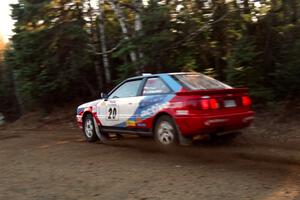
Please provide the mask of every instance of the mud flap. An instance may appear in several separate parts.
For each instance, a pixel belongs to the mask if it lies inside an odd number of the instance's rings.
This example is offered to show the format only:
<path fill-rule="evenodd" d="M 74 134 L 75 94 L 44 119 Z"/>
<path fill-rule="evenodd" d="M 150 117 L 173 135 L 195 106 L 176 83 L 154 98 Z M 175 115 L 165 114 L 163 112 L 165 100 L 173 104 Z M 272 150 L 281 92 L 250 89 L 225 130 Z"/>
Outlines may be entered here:
<path fill-rule="evenodd" d="M 101 132 L 98 125 L 97 124 L 97 123 L 94 117 L 93 118 L 93 119 L 95 127 L 95 131 L 98 137 L 101 142 L 105 143 L 109 140 L 108 139 L 105 135 L 104 136 L 102 132 L 101 134 Z"/>
<path fill-rule="evenodd" d="M 175 124 L 175 120 L 174 123 L 176 127 L 178 135 L 178 141 L 180 145 L 185 146 L 190 146 L 192 144 L 193 140 L 192 138 L 186 137 L 182 135 L 180 130 L 176 123 Z"/>
<path fill-rule="evenodd" d="M 183 146 L 190 146 L 192 143 L 192 138 L 185 137 L 179 132 L 178 134 L 179 144 Z"/>

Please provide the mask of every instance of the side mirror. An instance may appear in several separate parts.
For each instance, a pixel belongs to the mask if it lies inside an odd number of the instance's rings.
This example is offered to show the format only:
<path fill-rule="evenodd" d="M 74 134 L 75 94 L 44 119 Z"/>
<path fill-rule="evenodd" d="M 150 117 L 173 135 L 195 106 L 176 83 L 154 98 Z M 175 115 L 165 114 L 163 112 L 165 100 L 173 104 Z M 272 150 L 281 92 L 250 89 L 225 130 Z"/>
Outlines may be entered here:
<path fill-rule="evenodd" d="M 101 98 L 102 99 L 103 99 L 107 100 L 108 96 L 106 93 L 102 92 L 100 96 Z"/>

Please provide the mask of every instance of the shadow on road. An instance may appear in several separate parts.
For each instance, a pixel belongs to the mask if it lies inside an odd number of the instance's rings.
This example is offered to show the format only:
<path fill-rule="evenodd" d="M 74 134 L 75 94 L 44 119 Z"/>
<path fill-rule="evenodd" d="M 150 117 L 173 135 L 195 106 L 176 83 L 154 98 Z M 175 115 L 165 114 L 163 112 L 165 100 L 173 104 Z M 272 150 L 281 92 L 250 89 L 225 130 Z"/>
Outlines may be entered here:
<path fill-rule="evenodd" d="M 233 141 L 225 139 L 216 141 L 214 140 L 195 141 L 193 145 L 185 147 L 186 146 L 181 146 L 163 147 L 155 142 L 150 138 L 126 137 L 125 138 L 118 140 L 106 142 L 105 144 L 101 143 L 101 145 L 107 145 L 116 148 L 123 148 L 147 154 L 167 155 L 169 157 L 180 157 L 187 159 L 199 160 L 202 162 L 212 162 L 219 163 L 233 162 L 237 160 L 243 160 L 258 163 L 265 163 L 281 165 L 296 165 L 300 164 L 300 150 L 296 148 L 289 148 L 285 146 L 278 146 L 274 144 L 263 144 L 247 143 L 247 141 Z"/>

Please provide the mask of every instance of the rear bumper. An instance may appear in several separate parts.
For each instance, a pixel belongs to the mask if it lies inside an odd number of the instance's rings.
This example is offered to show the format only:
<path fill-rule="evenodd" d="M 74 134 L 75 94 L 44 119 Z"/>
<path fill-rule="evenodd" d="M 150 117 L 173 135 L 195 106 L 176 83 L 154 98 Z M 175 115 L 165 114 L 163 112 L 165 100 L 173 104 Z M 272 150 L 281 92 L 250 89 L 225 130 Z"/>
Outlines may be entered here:
<path fill-rule="evenodd" d="M 233 113 L 229 114 L 209 115 L 184 116 L 175 117 L 175 120 L 180 130 L 182 135 L 187 136 L 193 136 L 201 134 L 207 134 L 211 133 L 224 132 L 241 129 L 247 127 L 252 123 L 254 116 L 254 111 L 247 111 L 245 112 Z"/>

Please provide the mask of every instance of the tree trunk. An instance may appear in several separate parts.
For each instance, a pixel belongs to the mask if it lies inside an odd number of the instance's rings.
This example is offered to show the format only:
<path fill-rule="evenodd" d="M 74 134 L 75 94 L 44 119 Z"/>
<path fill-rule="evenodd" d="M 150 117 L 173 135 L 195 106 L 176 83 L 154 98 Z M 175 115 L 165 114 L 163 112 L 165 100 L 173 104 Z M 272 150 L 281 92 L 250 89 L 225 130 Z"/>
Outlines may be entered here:
<path fill-rule="evenodd" d="M 99 5 L 99 24 L 98 22 L 99 29 L 99 33 L 101 46 L 103 63 L 105 76 L 106 83 L 111 83 L 111 73 L 109 61 L 107 51 L 106 41 L 105 30 L 105 23 L 103 9 L 103 0 L 100 0 Z"/>
<path fill-rule="evenodd" d="M 250 14 L 251 12 L 249 5 L 249 0 L 244 0 L 243 2 L 244 10 L 243 8 L 244 14 Z"/>
<path fill-rule="evenodd" d="M 214 67 L 216 71 L 217 78 L 222 81 L 225 80 L 225 73 L 224 73 L 226 65 L 223 58 L 224 57 L 226 56 L 227 47 L 228 43 L 227 35 L 225 34 L 227 26 L 228 25 L 226 21 L 221 22 L 223 23 L 212 24 L 212 39 L 217 42 L 217 44 L 214 50 L 214 55 L 213 53 L 214 61 Z M 225 5 L 225 0 L 220 0 L 222 1 L 213 1 L 214 9 L 215 10 L 212 17 L 214 22 L 215 21 L 216 21 L 226 14 L 228 12 L 227 7 L 226 3 Z"/>
<path fill-rule="evenodd" d="M 127 26 L 125 22 L 125 17 L 123 12 L 122 11 L 118 2 L 114 0 L 107 0 L 111 6 L 115 14 L 116 15 L 120 25 L 125 40 L 130 40 L 129 34 Z M 137 61 L 137 57 L 136 52 L 135 53 L 132 49 L 129 53 L 130 58 L 133 63 L 135 63 Z M 139 74 L 140 72 L 138 69 L 136 73 Z"/>
<path fill-rule="evenodd" d="M 142 34 L 142 21 L 140 13 L 141 13 L 142 8 L 143 4 L 142 6 L 142 0 L 134 0 L 134 6 L 136 10 L 135 15 L 135 31 L 137 36 L 141 36 Z M 140 60 L 143 59 L 144 55 L 141 49 L 138 49 L 138 55 Z M 142 64 L 139 67 L 139 69 L 142 73 L 144 70 L 144 66 Z"/>
<path fill-rule="evenodd" d="M 93 56 L 95 56 L 96 57 L 94 63 L 95 70 L 97 81 L 98 89 L 102 90 L 103 88 L 103 79 L 102 72 L 100 64 L 98 60 L 98 55 L 97 53 L 98 49 L 99 39 L 98 34 L 99 36 L 98 29 L 94 26 L 97 26 L 97 21 L 94 20 L 93 9 L 91 5 L 91 0 L 89 0 L 88 3 L 88 15 L 90 23 L 90 27 L 91 43 L 92 43 L 91 46 L 93 49 Z"/>
<path fill-rule="evenodd" d="M 292 18 L 291 20 L 293 24 L 296 24 L 298 21 L 299 15 L 298 17 L 299 7 L 299 0 L 291 0 L 292 14 Z"/>
<path fill-rule="evenodd" d="M 103 90 L 104 87 L 103 86 L 102 73 L 100 68 L 100 64 L 98 60 L 95 60 L 94 63 L 96 73 L 97 77 L 98 88 L 101 90 Z"/>
<path fill-rule="evenodd" d="M 19 108 L 20 115 L 24 114 L 25 112 L 25 106 L 23 100 L 23 98 L 22 98 L 20 93 L 19 90 L 20 87 L 19 86 L 18 80 L 17 73 L 14 69 L 12 72 L 12 81 L 14 93 L 15 96 L 17 101 L 17 104 Z"/>

